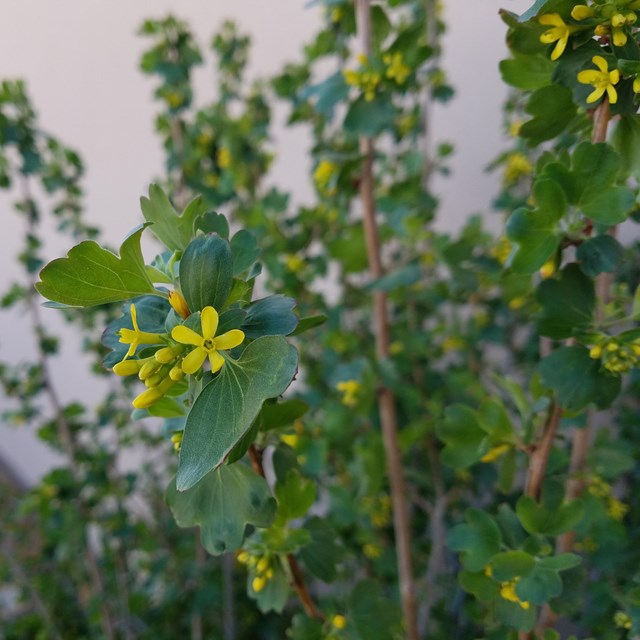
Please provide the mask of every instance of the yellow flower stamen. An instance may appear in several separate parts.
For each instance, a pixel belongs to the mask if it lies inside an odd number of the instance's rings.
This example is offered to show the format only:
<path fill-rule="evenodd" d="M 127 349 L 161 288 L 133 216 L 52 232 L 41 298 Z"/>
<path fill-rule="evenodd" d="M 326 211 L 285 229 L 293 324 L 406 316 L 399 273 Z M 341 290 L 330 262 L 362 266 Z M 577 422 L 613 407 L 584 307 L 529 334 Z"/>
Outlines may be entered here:
<path fill-rule="evenodd" d="M 204 362 L 208 358 L 211 366 L 211 370 L 214 374 L 221 369 L 225 361 L 223 357 L 217 352 L 228 350 L 238 346 L 244 341 L 245 335 L 241 330 L 233 329 L 219 336 L 216 335 L 219 319 L 217 311 L 212 306 L 206 306 L 201 313 L 201 334 L 183 325 L 174 327 L 171 334 L 174 341 L 187 345 L 192 345 L 196 347 L 182 360 L 182 371 L 186 374 L 193 374 L 200 369 Z"/>
<path fill-rule="evenodd" d="M 616 69 L 609 71 L 607 61 L 601 56 L 597 55 L 592 57 L 592 61 L 598 68 L 598 70 L 586 70 L 579 72 L 577 78 L 580 83 L 586 84 L 590 84 L 595 87 L 594 91 L 587 97 L 587 103 L 593 103 L 600 99 L 606 92 L 610 103 L 616 104 L 618 96 L 614 85 L 618 83 L 620 79 L 620 72 Z"/>

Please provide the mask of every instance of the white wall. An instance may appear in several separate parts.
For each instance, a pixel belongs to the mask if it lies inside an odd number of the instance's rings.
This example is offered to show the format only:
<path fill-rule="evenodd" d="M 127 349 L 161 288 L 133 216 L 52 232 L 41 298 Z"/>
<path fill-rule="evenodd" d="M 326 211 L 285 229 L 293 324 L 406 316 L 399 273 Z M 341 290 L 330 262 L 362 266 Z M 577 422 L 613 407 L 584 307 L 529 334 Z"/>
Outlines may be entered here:
<path fill-rule="evenodd" d="M 305 0 L 236 0 L 230 2 L 195 0 L 139 0 L 115 3 L 104 0 L 4 0 L 0 6 L 0 78 L 25 78 L 43 127 L 80 152 L 88 168 L 85 182 L 88 219 L 103 228 L 105 240 L 115 246 L 141 220 L 137 202 L 151 180 L 162 173 L 161 151 L 152 129 L 156 108 L 151 99 L 153 84 L 136 69 L 141 53 L 149 43 L 135 33 L 144 19 L 172 12 L 190 23 L 204 49 L 208 45 L 211 33 L 223 19 L 234 18 L 253 38 L 250 72 L 253 77 L 273 74 L 285 61 L 296 60 L 301 47 L 317 29 L 319 11 L 304 8 Z M 458 94 L 452 103 L 434 114 L 434 139 L 453 141 L 456 147 L 452 177 L 436 185 L 442 199 L 437 227 L 455 229 L 469 213 L 488 209 L 491 198 L 496 192 L 496 178 L 483 173 L 484 166 L 498 153 L 501 143 L 501 104 L 507 92 L 498 79 L 497 61 L 504 56 L 504 27 L 497 14 L 501 6 L 520 13 L 530 2 L 513 0 L 445 0 L 447 26 L 444 65 Z M 306 138 L 301 130 L 283 132 L 279 127 L 273 142 L 279 156 L 273 171 L 273 181 L 303 201 L 310 197 Z M 17 428 L 1 425 L 0 450 L 24 477 L 33 481 L 54 458 L 30 435 L 28 427 Z M 61 357 L 55 361 L 54 374 L 64 401 L 95 396 L 97 382 L 88 378 L 74 336 L 69 336 Z M 32 354 L 27 327 L 20 311 L 0 314 L 0 360 L 16 362 Z M 0 212 L 3 222 L 3 248 L 0 252 L 0 292 L 18 271 L 12 263 L 21 237 L 20 221 L 10 212 L 10 198 L 0 194 Z M 205 100 L 212 96 L 208 69 L 200 69 L 196 76 L 197 98 Z M 56 240 L 47 248 L 50 259 L 68 248 Z M 54 311 L 42 310 L 47 321 L 55 330 L 61 324 Z M 0 396 L 0 413 L 8 402 Z"/>

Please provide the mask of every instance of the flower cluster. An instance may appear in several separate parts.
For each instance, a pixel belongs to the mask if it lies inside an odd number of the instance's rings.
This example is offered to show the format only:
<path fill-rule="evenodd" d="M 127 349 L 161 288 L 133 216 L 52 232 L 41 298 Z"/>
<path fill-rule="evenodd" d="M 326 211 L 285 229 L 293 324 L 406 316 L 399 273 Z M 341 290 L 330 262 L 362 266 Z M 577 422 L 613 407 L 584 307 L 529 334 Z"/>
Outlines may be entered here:
<path fill-rule="evenodd" d="M 411 72 L 410 68 L 403 60 L 402 52 L 397 52 L 392 54 L 388 53 L 383 56 L 383 62 L 387 65 L 387 69 L 384 75 L 388 78 L 395 81 L 399 85 L 403 85 L 406 81 Z"/>
<path fill-rule="evenodd" d="M 321 194 L 328 195 L 332 195 L 335 191 L 335 181 L 338 171 L 337 166 L 329 160 L 323 159 L 318 164 L 313 173 L 313 180 L 316 187 Z"/>
<path fill-rule="evenodd" d="M 361 55 L 357 57 L 361 67 L 359 70 L 344 70 L 343 75 L 346 83 L 358 89 L 363 93 L 365 100 L 370 102 L 374 99 L 378 87 L 382 79 L 381 73 L 371 67 L 366 56 Z"/>
<path fill-rule="evenodd" d="M 588 488 L 589 493 L 594 496 L 600 498 L 603 502 L 607 513 L 609 517 L 618 522 L 622 521 L 629 509 L 629 506 L 614 495 L 612 486 L 599 476 L 593 476 L 590 480 Z"/>
<path fill-rule="evenodd" d="M 589 354 L 591 358 L 600 360 L 603 368 L 611 373 L 619 375 L 628 372 L 639 364 L 640 360 L 640 340 L 626 341 L 611 337 L 601 339 L 601 341 L 590 348 Z"/>
<path fill-rule="evenodd" d="M 130 346 L 124 359 L 113 367 L 114 374 L 121 376 L 137 375 L 147 388 L 133 400 L 133 407 L 140 409 L 148 408 L 167 394 L 175 384 L 183 378 L 185 374 L 193 375 L 201 368 L 208 357 L 212 373 L 220 371 L 226 359 L 218 352 L 228 350 L 238 346 L 244 341 L 244 333 L 236 328 L 216 336 L 219 320 L 217 311 L 209 305 L 203 309 L 200 316 L 201 330 L 200 334 L 184 325 L 174 327 L 170 335 L 145 332 L 138 327 L 136 304 L 131 304 L 130 311 L 133 329 L 123 328 L 119 330 L 119 342 Z M 179 293 L 173 291 L 169 302 L 182 318 L 189 317 L 190 313 L 186 301 Z M 157 345 L 156 351 L 148 357 L 129 360 L 140 345 Z M 175 447 L 179 448 L 179 442 L 174 442 Z M 188 351 L 189 346 L 195 347 Z"/>
<path fill-rule="evenodd" d="M 350 380 L 342 381 L 337 383 L 336 388 L 342 394 L 341 403 L 348 407 L 354 407 L 357 403 L 357 398 L 360 387 L 360 383 L 356 380 L 352 379 Z"/>
<path fill-rule="evenodd" d="M 264 589 L 270 579 L 272 579 L 274 574 L 274 562 L 275 558 L 270 554 L 259 555 L 253 554 L 247 551 L 241 551 L 237 557 L 239 563 L 246 565 L 252 576 L 251 585 L 254 592 L 259 593 Z"/>

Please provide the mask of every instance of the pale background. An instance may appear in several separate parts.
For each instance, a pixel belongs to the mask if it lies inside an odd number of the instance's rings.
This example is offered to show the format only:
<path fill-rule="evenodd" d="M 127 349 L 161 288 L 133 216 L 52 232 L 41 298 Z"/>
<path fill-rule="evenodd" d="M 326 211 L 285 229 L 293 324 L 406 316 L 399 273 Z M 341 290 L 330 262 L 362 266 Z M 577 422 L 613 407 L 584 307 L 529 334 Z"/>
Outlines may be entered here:
<path fill-rule="evenodd" d="M 144 18 L 161 17 L 170 12 L 190 23 L 204 51 L 213 32 L 225 18 L 235 19 L 253 38 L 249 76 L 271 75 L 287 61 L 297 61 L 302 46 L 318 30 L 319 10 L 305 8 L 306 0 L 207 0 L 139 0 L 115 3 L 104 0 L 4 0 L 0 5 L 0 79 L 24 78 L 43 127 L 80 152 L 87 166 L 85 185 L 88 220 L 102 228 L 105 241 L 116 247 L 128 232 L 141 221 L 137 201 L 154 177 L 162 174 L 162 155 L 152 127 L 157 107 L 152 101 L 153 82 L 137 71 L 140 55 L 149 42 L 135 34 Z M 497 155 L 503 143 L 500 107 L 507 94 L 496 65 L 505 55 L 505 27 L 497 13 L 501 7 L 520 13 L 532 2 L 523 0 L 444 0 L 448 32 L 444 40 L 444 65 L 457 96 L 445 109 L 439 109 L 433 114 L 432 135 L 435 141 L 452 141 L 456 147 L 450 178 L 435 185 L 441 201 L 437 224 L 440 229 L 457 229 L 470 213 L 485 212 L 494 229 L 500 221 L 489 211 L 491 199 L 498 192 L 497 176 L 484 173 L 484 167 Z M 294 202 L 311 202 L 307 137 L 301 129 L 283 131 L 284 110 L 279 112 L 272 145 L 278 156 L 270 179 L 282 189 L 294 192 Z M 56 458 L 34 438 L 28 427 L 0 425 L 0 453 L 26 481 L 34 481 Z M 54 364 L 54 374 L 63 400 L 98 398 L 97 381 L 88 376 L 75 336 L 66 334 L 64 350 Z M 19 310 L 0 314 L 0 361 L 17 362 L 32 355 L 30 332 Z M 13 259 L 21 240 L 21 222 L 10 210 L 11 197 L 0 193 L 0 214 L 3 220 L 2 245 L 0 252 L 0 292 L 18 275 Z M 196 71 L 196 101 L 211 99 L 210 67 Z M 56 240 L 47 246 L 47 259 L 55 258 L 70 247 Z M 55 311 L 43 309 L 43 316 L 55 332 L 61 326 Z M 0 413 L 8 402 L 0 395 Z"/>

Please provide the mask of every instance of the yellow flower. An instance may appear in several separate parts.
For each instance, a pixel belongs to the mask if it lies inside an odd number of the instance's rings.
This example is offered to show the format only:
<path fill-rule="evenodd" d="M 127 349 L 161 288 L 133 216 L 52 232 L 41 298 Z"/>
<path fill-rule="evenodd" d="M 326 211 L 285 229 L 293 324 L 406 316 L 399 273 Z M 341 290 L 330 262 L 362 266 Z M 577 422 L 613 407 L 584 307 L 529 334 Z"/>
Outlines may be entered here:
<path fill-rule="evenodd" d="M 508 184 L 512 184 L 518 181 L 522 177 L 524 177 L 532 173 L 534 167 L 527 157 L 520 152 L 509 153 L 505 164 L 504 175 L 505 182 Z"/>
<path fill-rule="evenodd" d="M 217 164 L 221 169 L 225 169 L 229 167 L 231 163 L 231 154 L 228 148 L 223 147 L 219 149 L 217 156 Z"/>
<path fill-rule="evenodd" d="M 543 264 L 539 271 L 540 275 L 543 279 L 546 279 L 553 275 L 556 270 L 556 261 L 555 257 L 552 257 Z"/>
<path fill-rule="evenodd" d="M 570 35 L 576 28 L 566 24 L 562 18 L 557 12 L 540 16 L 539 20 L 540 24 L 553 27 L 543 33 L 540 37 L 540 42 L 547 44 L 555 42 L 557 43 L 551 55 L 551 60 L 556 60 L 561 56 L 565 49 Z"/>
<path fill-rule="evenodd" d="M 179 452 L 181 447 L 181 443 L 183 438 L 183 432 L 175 432 L 171 437 L 171 441 L 173 444 L 175 452 Z"/>
<path fill-rule="evenodd" d="M 206 306 L 201 313 L 201 325 L 202 335 L 183 325 L 174 327 L 171 334 L 173 339 L 181 344 L 192 345 L 196 346 L 182 361 L 182 371 L 187 374 L 194 374 L 203 364 L 208 356 L 211 366 L 211 371 L 214 373 L 220 370 L 224 363 L 224 359 L 217 351 L 228 350 L 240 345 L 244 341 L 245 335 L 241 330 L 234 329 L 216 337 L 219 319 L 217 311 L 212 306 Z"/>
<path fill-rule="evenodd" d="M 188 307 L 188 305 L 184 297 L 177 291 L 174 290 L 169 293 L 169 300 L 170 304 L 175 311 L 185 320 L 191 313 Z"/>
<path fill-rule="evenodd" d="M 123 344 L 129 344 L 130 346 L 125 357 L 125 359 L 135 354 L 136 348 L 141 344 L 157 344 L 162 342 L 162 334 L 145 332 L 140 330 L 137 321 L 137 312 L 134 304 L 131 304 L 130 309 L 133 329 L 123 328 L 118 331 L 119 338 L 119 342 Z"/>
<path fill-rule="evenodd" d="M 593 103 L 602 97 L 606 91 L 610 103 L 614 105 L 617 101 L 617 92 L 614 85 L 618 83 L 620 79 L 620 72 L 616 69 L 609 71 L 607 61 L 601 56 L 596 55 L 592 57 L 592 62 L 598 67 L 598 71 L 594 70 L 586 70 L 579 72 L 577 78 L 580 83 L 593 85 L 595 89 L 587 98 L 587 103 Z"/>
<path fill-rule="evenodd" d="M 614 27 L 612 31 L 612 38 L 614 46 L 623 47 L 626 43 L 628 38 L 626 33 L 623 28 L 618 28 Z"/>
<path fill-rule="evenodd" d="M 253 578 L 252 585 L 253 590 L 257 593 L 264 589 L 265 585 L 266 587 L 267 579 L 261 576 L 257 576 Z"/>
<path fill-rule="evenodd" d="M 353 379 L 345 381 L 341 381 L 336 385 L 336 389 L 343 394 L 341 401 L 345 406 L 352 407 L 357 404 L 357 395 L 360 388 L 360 383 Z"/>
<path fill-rule="evenodd" d="M 285 264 L 287 268 L 290 272 L 295 273 L 299 272 L 304 266 L 304 260 L 298 256 L 294 254 L 290 254 L 285 257 Z"/>
<path fill-rule="evenodd" d="M 326 191 L 334 176 L 337 172 L 337 168 L 335 164 L 328 160 L 321 160 L 314 171 L 313 179 L 319 191 L 324 192 Z"/>
<path fill-rule="evenodd" d="M 614 623 L 618 628 L 627 629 L 631 629 L 633 625 L 632 620 L 626 612 L 622 611 L 617 611 L 614 615 L 613 619 Z"/>
<path fill-rule="evenodd" d="M 336 628 L 341 630 L 345 628 L 346 624 L 346 620 L 345 616 L 338 614 L 334 615 L 331 621 L 332 625 Z"/>
<path fill-rule="evenodd" d="M 399 85 L 405 84 L 404 83 L 411 72 L 409 67 L 403 61 L 402 53 L 398 52 L 393 54 L 386 54 L 383 58 L 385 64 L 389 65 L 385 74 L 387 78 L 392 79 Z"/>
<path fill-rule="evenodd" d="M 283 442 L 293 449 L 296 449 L 299 442 L 299 436 L 296 434 L 281 434 L 280 439 Z"/>
<path fill-rule="evenodd" d="M 379 558 L 382 554 L 382 549 L 378 545 L 371 543 L 366 543 L 363 547 L 363 552 L 366 557 L 371 559 L 375 559 Z"/>
<path fill-rule="evenodd" d="M 608 502 L 607 509 L 607 514 L 614 520 L 620 522 L 624 517 L 629 510 L 629 506 L 615 497 L 611 497 Z"/>
<path fill-rule="evenodd" d="M 133 400 L 132 404 L 134 408 L 141 409 L 147 408 L 162 398 L 166 393 L 176 382 L 168 376 L 156 386 L 148 389 L 139 395 Z"/>
<path fill-rule="evenodd" d="M 480 460 L 482 462 L 488 463 L 496 460 L 505 454 L 509 451 L 511 447 L 506 444 L 502 444 L 504 445 L 499 445 L 489 450 Z"/>
<path fill-rule="evenodd" d="M 519 578 L 515 578 L 515 579 L 508 582 L 501 582 L 500 596 L 505 600 L 519 604 L 521 608 L 527 610 L 531 607 L 529 602 L 520 600 L 515 590 Z"/>

